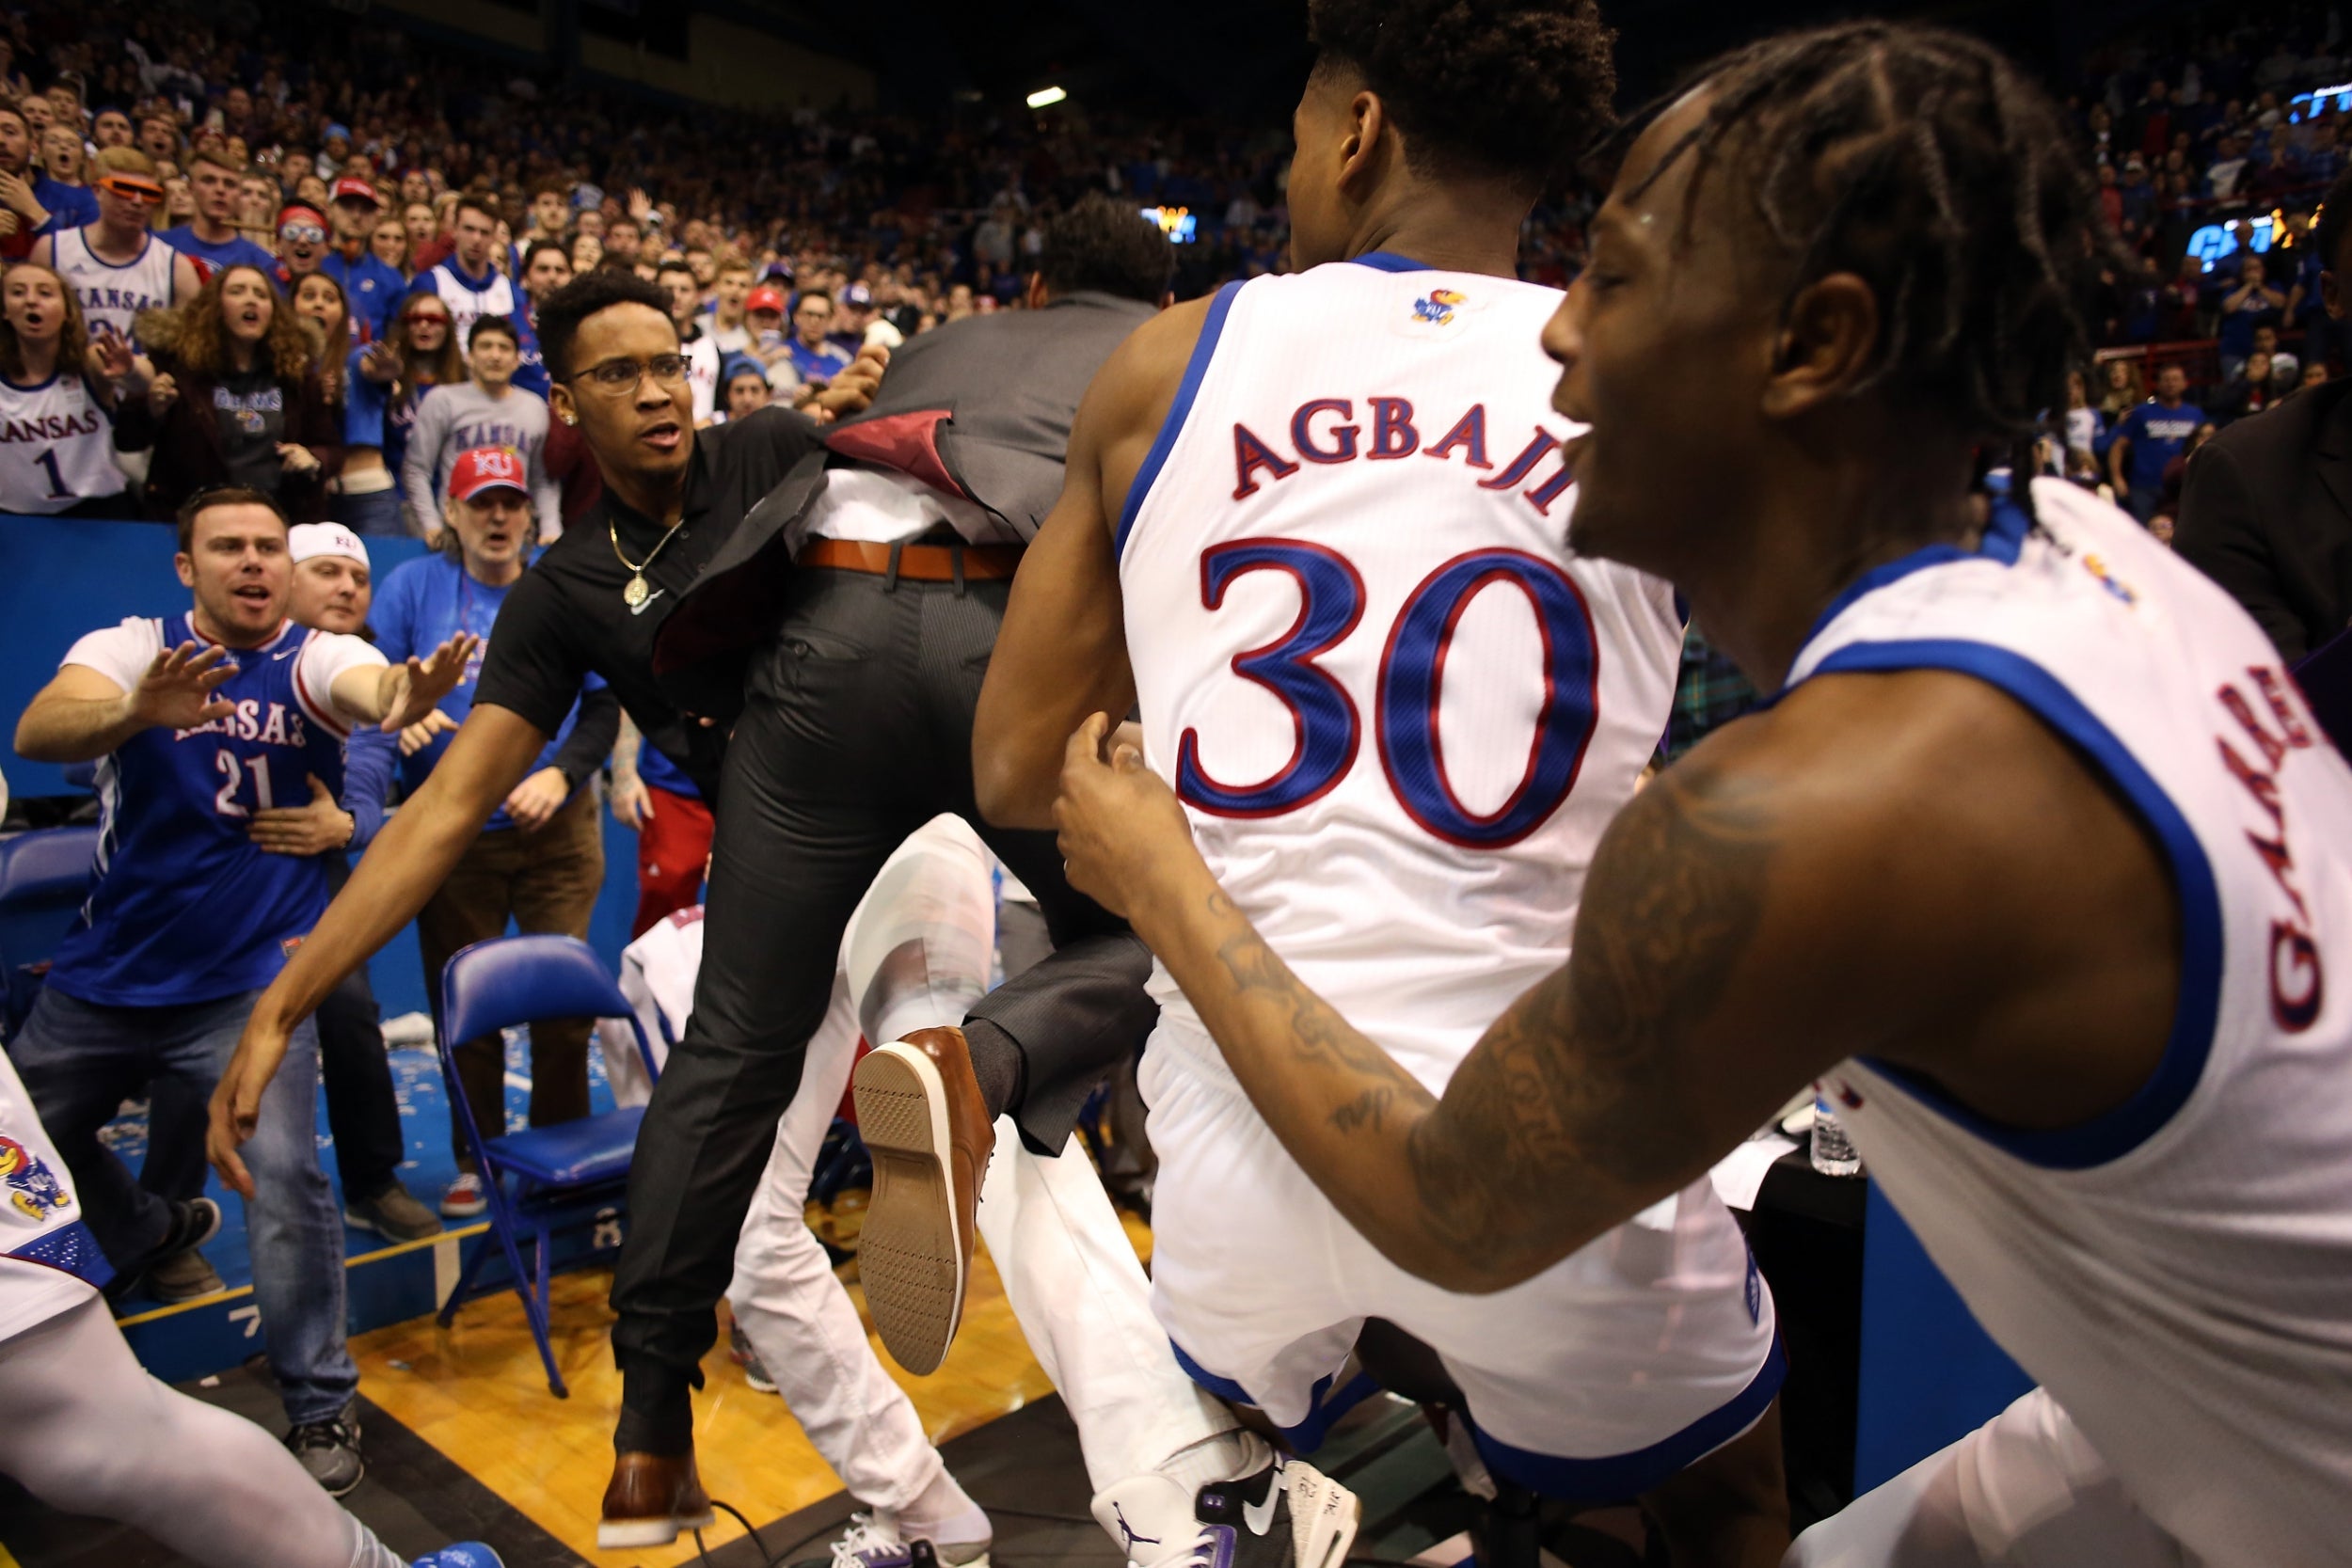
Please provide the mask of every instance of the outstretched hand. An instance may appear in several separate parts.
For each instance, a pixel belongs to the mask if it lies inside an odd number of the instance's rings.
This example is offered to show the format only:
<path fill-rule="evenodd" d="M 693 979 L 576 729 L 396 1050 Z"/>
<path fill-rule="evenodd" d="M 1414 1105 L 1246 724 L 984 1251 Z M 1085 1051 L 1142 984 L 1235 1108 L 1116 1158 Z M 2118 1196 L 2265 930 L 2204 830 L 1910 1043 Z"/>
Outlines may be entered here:
<path fill-rule="evenodd" d="M 416 722 L 405 727 L 400 734 L 398 745 L 403 757 L 413 755 L 428 747 L 441 734 L 454 732 L 459 726 L 458 721 L 442 710 L 436 707 Z"/>
<path fill-rule="evenodd" d="M 864 411 L 872 403 L 889 364 L 890 349 L 881 344 L 866 344 L 851 364 L 838 372 L 811 401 L 808 412 L 821 423 Z"/>
<path fill-rule="evenodd" d="M 253 1181 L 237 1150 L 256 1133 L 260 1102 L 286 1053 L 290 1037 L 285 1031 L 264 1026 L 258 1012 L 249 1017 L 230 1063 L 221 1075 L 209 1103 L 206 1148 L 208 1162 L 226 1186 L 249 1202 L 255 1196 Z"/>
<path fill-rule="evenodd" d="M 380 728 L 387 733 L 397 733 L 423 720 L 463 679 L 470 661 L 483 646 L 483 638 L 462 632 L 442 643 L 423 660 L 412 655 L 404 666 L 391 672 L 395 686 Z"/>
<path fill-rule="evenodd" d="M 188 730 L 232 714 L 235 705 L 212 694 L 238 673 L 238 667 L 226 659 L 227 650 L 217 645 L 199 650 L 195 642 L 189 641 L 156 656 L 129 697 L 130 714 L 144 726 Z"/>
<path fill-rule="evenodd" d="M 1069 882 L 1112 912 L 1133 920 L 1137 907 L 1151 901 L 1157 874 L 1199 857 L 1183 808 L 1169 786 L 1144 764 L 1139 730 L 1124 723 L 1114 733 L 1108 716 L 1096 712 L 1081 724 L 1067 745 L 1054 816 Z"/>
<path fill-rule="evenodd" d="M 92 368 L 99 378 L 112 382 L 119 382 L 131 376 L 136 367 L 136 355 L 131 343 L 109 323 L 103 323 L 88 341 Z"/>

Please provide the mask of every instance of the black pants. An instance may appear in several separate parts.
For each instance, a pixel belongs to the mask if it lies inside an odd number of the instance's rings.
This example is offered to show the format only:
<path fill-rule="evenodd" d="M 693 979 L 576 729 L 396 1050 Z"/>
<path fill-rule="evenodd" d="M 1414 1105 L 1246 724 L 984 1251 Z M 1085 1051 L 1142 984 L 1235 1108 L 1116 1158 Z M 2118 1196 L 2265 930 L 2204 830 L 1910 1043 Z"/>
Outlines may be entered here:
<path fill-rule="evenodd" d="M 382 1033 L 380 1012 L 365 965 L 360 965 L 331 991 L 316 1011 L 321 1070 L 342 1197 L 347 1204 L 381 1197 L 397 1183 L 397 1171 L 405 1151 L 397 1101 Z M 328 856 L 330 891 L 339 894 L 349 871 L 342 855 Z"/>
<path fill-rule="evenodd" d="M 725 763 L 709 882 L 704 954 L 691 1019 L 656 1087 L 639 1136 L 628 1189 L 629 1227 L 612 1287 L 615 1354 L 626 1377 L 619 1448 L 677 1453 L 689 1444 L 688 1388 L 716 1334 L 715 1306 L 731 1279 L 735 1243 L 783 1114 L 798 1085 L 806 1045 L 827 1010 L 844 927 L 883 863 L 908 834 L 943 811 L 961 815 L 1037 897 L 1059 953 L 992 996 L 974 1017 L 1019 1043 L 1026 1058 L 1024 1134 L 1057 1152 L 1089 1085 L 1145 1038 L 1154 1013 L 1141 989 L 1150 959 L 1120 922 L 1069 888 L 1050 832 L 993 830 L 978 819 L 970 766 L 972 716 L 1010 585 L 993 580 L 957 587 L 815 569 L 794 575 L 777 640 L 755 659 Z"/>

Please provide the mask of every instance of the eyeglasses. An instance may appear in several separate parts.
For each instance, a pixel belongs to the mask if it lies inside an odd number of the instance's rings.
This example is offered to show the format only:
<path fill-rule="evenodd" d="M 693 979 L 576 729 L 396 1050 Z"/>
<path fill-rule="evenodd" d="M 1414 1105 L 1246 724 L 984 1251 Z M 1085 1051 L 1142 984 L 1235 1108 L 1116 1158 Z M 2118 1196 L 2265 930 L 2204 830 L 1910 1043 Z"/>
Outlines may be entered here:
<path fill-rule="evenodd" d="M 644 360 L 622 358 L 607 360 L 587 368 L 573 379 L 590 380 L 602 389 L 615 393 L 634 388 L 647 373 L 660 385 L 670 386 L 685 381 L 689 367 L 686 357 L 676 354 L 665 354 Z"/>
<path fill-rule="evenodd" d="M 323 227 L 313 224 L 298 223 L 282 226 L 278 230 L 279 239 L 298 243 L 322 243 L 326 237 L 326 231 Z"/>
<path fill-rule="evenodd" d="M 161 205 L 167 197 L 161 184 L 132 177 L 106 175 L 96 181 L 97 188 L 121 198 L 135 201 L 144 205 Z"/>
<path fill-rule="evenodd" d="M 428 325 L 448 327 L 452 322 L 452 317 L 439 311 L 430 310 L 421 310 L 409 314 L 403 319 L 411 326 Z"/>

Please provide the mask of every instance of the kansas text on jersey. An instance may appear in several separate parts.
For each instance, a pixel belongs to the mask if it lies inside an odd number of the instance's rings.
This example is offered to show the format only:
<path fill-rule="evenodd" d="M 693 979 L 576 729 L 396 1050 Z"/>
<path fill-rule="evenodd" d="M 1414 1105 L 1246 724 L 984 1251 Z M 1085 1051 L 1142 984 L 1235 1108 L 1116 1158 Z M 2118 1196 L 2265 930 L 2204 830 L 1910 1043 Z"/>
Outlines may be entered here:
<path fill-rule="evenodd" d="M 308 631 L 288 622 L 262 646 L 230 651 L 238 672 L 215 692 L 234 712 L 192 730 L 144 729 L 99 763 L 101 810 L 100 882 L 56 953 L 48 983 L 82 1001 L 102 1005 L 155 1006 L 201 1002 L 258 989 L 271 980 L 326 902 L 326 872 L 321 860 L 262 853 L 247 837 L 253 811 L 308 802 L 311 775 L 340 793 L 346 723 L 332 708 L 331 682 L 347 670 L 384 663 L 382 654 L 357 638 Z M 94 669 L 130 691 L 158 653 L 185 641 L 207 642 L 183 612 L 166 619 L 134 619 L 82 638 L 63 661 Z"/>

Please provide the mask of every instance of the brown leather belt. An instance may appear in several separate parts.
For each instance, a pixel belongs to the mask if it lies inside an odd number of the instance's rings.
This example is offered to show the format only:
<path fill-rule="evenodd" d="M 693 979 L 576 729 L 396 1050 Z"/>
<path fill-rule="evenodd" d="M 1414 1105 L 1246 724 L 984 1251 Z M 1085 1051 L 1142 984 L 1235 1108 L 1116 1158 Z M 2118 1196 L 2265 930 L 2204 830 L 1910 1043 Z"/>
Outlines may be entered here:
<path fill-rule="evenodd" d="M 887 544 L 818 537 L 805 543 L 796 558 L 797 566 L 836 569 L 927 582 L 1010 579 L 1015 574 L 1025 547 L 1015 545 Z"/>

